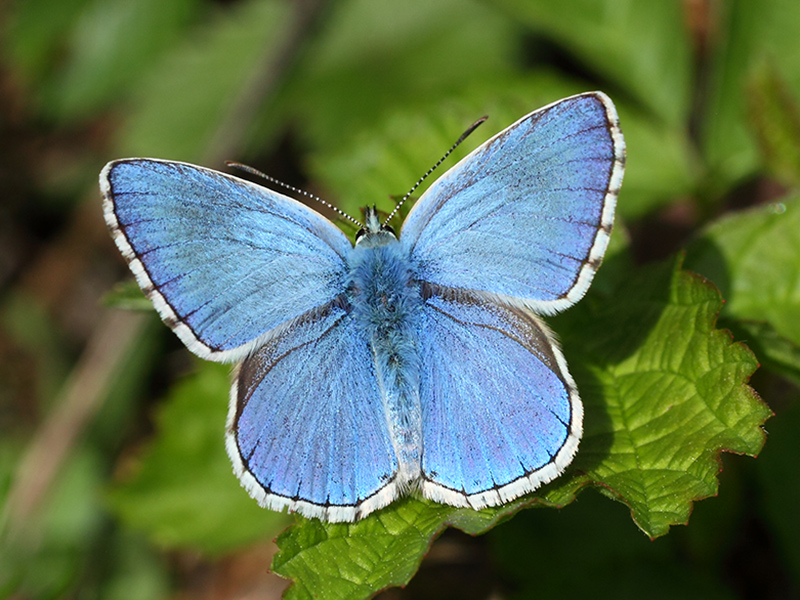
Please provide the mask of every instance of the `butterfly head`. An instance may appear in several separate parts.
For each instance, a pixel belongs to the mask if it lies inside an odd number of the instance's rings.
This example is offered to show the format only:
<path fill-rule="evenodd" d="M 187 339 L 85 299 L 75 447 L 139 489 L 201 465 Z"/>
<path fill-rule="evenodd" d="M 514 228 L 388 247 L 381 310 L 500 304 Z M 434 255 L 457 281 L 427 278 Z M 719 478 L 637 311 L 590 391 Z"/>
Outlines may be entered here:
<path fill-rule="evenodd" d="M 375 246 L 383 245 L 389 242 L 397 239 L 395 232 L 390 226 L 381 223 L 376 207 L 374 206 L 364 208 L 365 220 L 365 224 L 357 233 L 355 239 L 356 245 Z"/>

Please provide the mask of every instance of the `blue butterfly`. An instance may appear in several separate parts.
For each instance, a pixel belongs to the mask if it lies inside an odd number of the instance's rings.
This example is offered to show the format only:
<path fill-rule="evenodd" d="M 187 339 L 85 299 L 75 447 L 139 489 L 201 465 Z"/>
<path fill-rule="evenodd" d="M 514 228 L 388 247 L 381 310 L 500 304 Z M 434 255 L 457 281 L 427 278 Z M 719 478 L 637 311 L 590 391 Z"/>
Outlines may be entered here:
<path fill-rule="evenodd" d="M 241 362 L 232 385 L 225 446 L 241 483 L 262 506 L 335 522 L 358 520 L 410 492 L 443 504 L 476 509 L 500 505 L 532 491 L 563 473 L 576 453 L 582 433 L 583 407 L 554 335 L 535 315 L 551 315 L 572 305 L 584 295 L 607 249 L 626 154 L 615 108 L 607 95 L 594 91 L 564 99 L 529 114 L 476 149 L 431 185 L 407 216 L 399 237 L 370 208 L 354 245 L 327 219 L 299 202 L 258 185 L 209 169 L 178 162 L 136 158 L 109 162 L 100 175 L 106 223 L 139 284 L 160 315 L 192 352 L 210 361 Z"/>

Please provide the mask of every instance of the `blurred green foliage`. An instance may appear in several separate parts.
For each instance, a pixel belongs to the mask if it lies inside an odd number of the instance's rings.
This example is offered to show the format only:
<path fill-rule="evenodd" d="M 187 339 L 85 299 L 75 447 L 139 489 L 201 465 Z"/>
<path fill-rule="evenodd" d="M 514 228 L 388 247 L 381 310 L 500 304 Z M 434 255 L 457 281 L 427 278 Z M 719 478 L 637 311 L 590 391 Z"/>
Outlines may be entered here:
<path fill-rule="evenodd" d="M 387 0 L 237 0 L 19 0 L 3 7 L 1 127 L 8 159 L 0 175 L 8 201 L 0 210 L 0 476 L 1 528 L 18 532 L 0 541 L 0 596 L 118 598 L 202 597 L 197 572 L 235 589 L 242 566 L 283 529 L 272 569 L 294 581 L 289 597 L 363 598 L 411 581 L 400 597 L 582 596 L 588 593 L 621 597 L 789 597 L 800 593 L 800 476 L 797 472 L 800 364 L 800 77 L 800 13 L 793 0 L 735 0 L 720 2 L 581 0 L 456 0 L 391 2 Z M 491 117 L 454 155 L 455 160 L 519 117 L 562 96 L 600 88 L 615 100 L 628 147 L 628 161 L 611 249 L 590 293 L 578 306 L 548 321 L 558 333 L 586 406 L 586 434 L 573 468 L 534 496 L 479 514 L 409 498 L 356 524 L 329 525 L 260 510 L 238 485 L 223 451 L 228 369 L 193 361 L 155 320 L 131 341 L 122 364 L 107 373 L 112 383 L 71 447 L 30 523 L 14 523 L 8 506 L 26 449 L 80 367 L 79 355 L 101 319 L 101 298 L 125 272 L 101 223 L 96 177 L 106 160 L 131 155 L 171 158 L 221 168 L 223 159 L 244 161 L 284 181 L 315 192 L 355 216 L 366 203 L 389 209 L 476 117 Z M 435 550 L 450 545 L 479 551 L 480 563 L 450 561 L 459 577 L 442 577 Z M 146 308 L 137 289 L 123 286 L 105 298 L 116 307 Z M 777 415 L 766 424 L 771 436 L 757 462 L 719 453 L 759 454 L 768 410 L 747 384 L 759 363 L 751 384 Z M 524 505 L 566 508 L 520 511 Z M 484 535 L 472 541 L 454 530 Z"/>

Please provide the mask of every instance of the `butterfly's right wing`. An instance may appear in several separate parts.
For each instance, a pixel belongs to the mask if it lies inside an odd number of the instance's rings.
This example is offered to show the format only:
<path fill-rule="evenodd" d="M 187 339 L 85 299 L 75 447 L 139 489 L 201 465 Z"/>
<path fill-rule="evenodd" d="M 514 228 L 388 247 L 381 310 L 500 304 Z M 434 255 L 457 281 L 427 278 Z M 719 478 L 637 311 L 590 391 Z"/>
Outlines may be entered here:
<path fill-rule="evenodd" d="M 333 300 L 344 291 L 347 255 L 353 247 L 342 232 L 322 216 L 297 201 L 257 185 L 213 170 L 182 163 L 149 159 L 125 159 L 109 163 L 100 175 L 106 221 L 118 246 L 146 295 L 152 300 L 162 319 L 171 327 L 192 352 L 207 360 L 239 361 L 266 341 L 273 329 Z"/>
<path fill-rule="evenodd" d="M 339 302 L 333 302 L 296 320 L 292 326 L 280 332 L 243 362 L 235 378 L 228 421 L 227 449 L 237 475 L 246 489 L 262 506 L 275 510 L 285 509 L 332 522 L 353 521 L 389 504 L 400 492 L 396 477 L 398 464 L 390 437 L 372 354 L 362 328 L 355 326 L 347 306 Z"/>
<path fill-rule="evenodd" d="M 573 305 L 586 292 L 606 250 L 613 221 L 615 206 L 624 170 L 625 148 L 614 105 L 604 93 L 591 92 L 564 99 L 531 113 L 486 142 L 435 181 L 413 207 L 404 223 L 400 239 L 411 255 L 417 279 L 444 287 L 487 292 L 511 305 L 528 308 L 539 314 L 552 314 Z"/>

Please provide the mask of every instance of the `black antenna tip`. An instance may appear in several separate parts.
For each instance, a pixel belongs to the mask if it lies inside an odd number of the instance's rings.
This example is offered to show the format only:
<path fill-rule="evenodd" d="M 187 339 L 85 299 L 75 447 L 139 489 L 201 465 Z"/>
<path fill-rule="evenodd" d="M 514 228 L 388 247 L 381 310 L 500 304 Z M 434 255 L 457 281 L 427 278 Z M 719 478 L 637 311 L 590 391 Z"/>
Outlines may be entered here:
<path fill-rule="evenodd" d="M 457 143 L 461 143 L 483 123 L 489 118 L 487 114 L 476 121 L 470 126 L 467 129 L 460 137 Z"/>
<path fill-rule="evenodd" d="M 483 116 L 477 120 L 475 122 L 471 127 L 471 131 L 473 130 L 486 121 L 490 117 L 487 115 Z"/>

